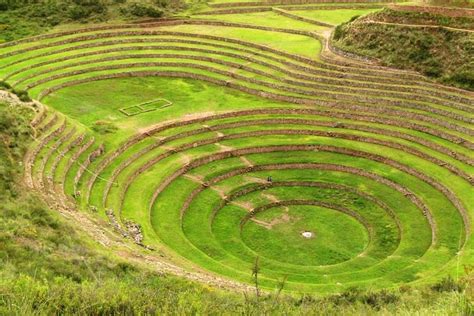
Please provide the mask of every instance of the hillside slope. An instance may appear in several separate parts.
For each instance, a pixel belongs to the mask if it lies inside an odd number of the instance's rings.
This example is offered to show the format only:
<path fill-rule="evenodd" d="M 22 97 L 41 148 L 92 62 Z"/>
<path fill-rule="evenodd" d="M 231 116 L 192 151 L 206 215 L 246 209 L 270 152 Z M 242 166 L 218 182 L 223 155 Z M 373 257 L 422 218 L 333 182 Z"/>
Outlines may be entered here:
<path fill-rule="evenodd" d="M 379 59 L 385 65 L 405 69 L 413 69 L 441 82 L 474 91 L 474 17 L 452 17 L 426 12 L 413 12 L 385 9 L 385 10 L 362 17 L 341 25 L 336 28 L 334 35 L 334 43 L 336 47 L 349 52 Z"/>
<path fill-rule="evenodd" d="M 0 43 L 17 39 L 45 32 L 54 27 L 64 24 L 68 24 L 103 23 L 114 20 L 134 20 L 142 18 L 157 18 L 178 12 L 186 7 L 185 1 L 179 0 L 61 0 L 51 1 L 43 0 L 0 0 Z"/>

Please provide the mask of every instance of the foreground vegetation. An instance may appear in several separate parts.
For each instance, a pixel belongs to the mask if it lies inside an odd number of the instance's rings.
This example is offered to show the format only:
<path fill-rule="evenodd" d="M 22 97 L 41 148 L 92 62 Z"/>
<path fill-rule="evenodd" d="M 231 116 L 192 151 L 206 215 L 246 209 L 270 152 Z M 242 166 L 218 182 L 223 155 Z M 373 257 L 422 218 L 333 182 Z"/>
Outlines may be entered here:
<path fill-rule="evenodd" d="M 97 245 L 82 231 L 74 228 L 56 213 L 49 210 L 34 193 L 23 189 L 21 178 L 22 168 L 19 162 L 31 140 L 29 124 L 32 112 L 27 108 L 0 104 L 0 150 L 2 186 L 0 192 L 0 294 L 0 314 L 16 315 L 39 314 L 188 314 L 235 314 L 256 315 L 268 313 L 287 314 L 345 314 L 406 313 L 468 315 L 472 308 L 472 285 L 467 277 L 456 282 L 449 278 L 434 286 L 422 288 L 405 287 L 396 291 L 364 291 L 352 289 L 341 294 L 322 298 L 305 295 L 294 297 L 276 293 L 264 293 L 258 299 L 252 291 L 245 295 L 229 293 L 175 277 L 163 275 L 118 259 L 106 249 Z"/>

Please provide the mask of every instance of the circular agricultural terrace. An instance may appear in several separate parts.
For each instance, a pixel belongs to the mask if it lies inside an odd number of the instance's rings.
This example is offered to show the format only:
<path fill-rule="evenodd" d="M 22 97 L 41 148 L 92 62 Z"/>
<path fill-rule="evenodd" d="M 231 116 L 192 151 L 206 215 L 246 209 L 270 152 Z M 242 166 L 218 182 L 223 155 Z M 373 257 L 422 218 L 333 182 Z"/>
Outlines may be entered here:
<path fill-rule="evenodd" d="M 299 20 L 296 29 L 202 18 L 142 24 L 110 25 L 46 35 L 0 46 L 0 73 L 7 82 L 41 100 L 48 108 L 40 111 L 33 123 L 39 138 L 25 159 L 26 183 L 64 205 L 75 204 L 79 210 L 107 220 L 118 232 L 156 251 L 140 250 L 152 255 L 157 252 L 186 269 L 212 274 L 243 283 L 251 282 L 252 265 L 259 257 L 261 286 L 271 289 L 284 277 L 289 291 L 335 292 L 350 286 L 385 288 L 405 283 L 430 281 L 454 272 L 472 259 L 471 223 L 474 201 L 473 186 L 473 145 L 474 94 L 434 83 L 415 73 L 384 68 L 371 63 L 345 57 L 331 50 L 321 32 L 325 27 Z M 118 128 L 114 135 L 94 132 L 92 118 L 115 121 Z M 109 112 L 83 110 L 83 104 L 95 98 L 105 98 L 113 109 Z M 206 98 L 185 100 L 179 88 L 194 87 L 209 91 Z M 128 96 L 146 94 L 167 88 L 174 91 L 133 103 Z M 217 10 L 228 9 L 228 5 L 216 5 Z"/>

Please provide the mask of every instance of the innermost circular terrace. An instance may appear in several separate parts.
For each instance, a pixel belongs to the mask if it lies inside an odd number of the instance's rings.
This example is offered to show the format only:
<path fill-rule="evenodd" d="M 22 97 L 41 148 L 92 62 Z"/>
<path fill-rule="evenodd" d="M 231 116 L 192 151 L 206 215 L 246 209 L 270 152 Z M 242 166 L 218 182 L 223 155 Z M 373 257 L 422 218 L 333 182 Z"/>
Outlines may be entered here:
<path fill-rule="evenodd" d="M 262 263 L 266 262 L 263 258 L 272 259 L 274 263 L 278 262 L 301 266 L 323 266 L 337 264 L 354 258 L 365 251 L 372 237 L 368 229 L 372 224 L 365 218 L 358 218 L 347 209 L 340 205 L 308 200 L 280 201 L 285 206 L 278 206 L 278 204 L 263 205 L 254 209 L 255 215 L 243 226 L 241 235 L 244 244 L 262 257 Z M 232 214 L 238 214 L 227 207 L 223 207 L 222 214 L 218 214 L 213 228 L 216 238 L 221 238 L 220 231 L 225 219 L 230 221 Z M 302 186 L 295 188 L 286 188 L 286 193 L 296 197 L 301 190 L 302 196 L 316 194 L 317 188 L 308 190 Z M 240 201 L 253 201 L 257 203 L 255 195 L 240 197 Z M 265 191 L 276 197 L 279 191 L 270 189 Z M 316 230 L 319 238 L 314 238 Z"/>

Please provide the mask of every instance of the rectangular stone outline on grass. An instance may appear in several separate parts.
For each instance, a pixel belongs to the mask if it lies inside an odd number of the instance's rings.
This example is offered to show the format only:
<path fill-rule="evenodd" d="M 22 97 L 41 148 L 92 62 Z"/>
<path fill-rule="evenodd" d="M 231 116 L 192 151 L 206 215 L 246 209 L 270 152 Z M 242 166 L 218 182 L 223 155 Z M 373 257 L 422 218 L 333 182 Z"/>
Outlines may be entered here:
<path fill-rule="evenodd" d="M 129 116 L 134 116 L 139 114 L 153 111 L 157 109 L 160 109 L 168 107 L 174 104 L 170 101 L 166 99 L 162 98 L 158 98 L 140 104 L 127 107 L 123 108 L 120 108 L 119 111 L 126 116 L 131 117 Z M 164 101 L 164 104 L 157 106 L 153 107 L 149 107 L 150 105 L 155 103 L 159 101 Z M 138 110 L 133 110 L 136 109 Z"/>

